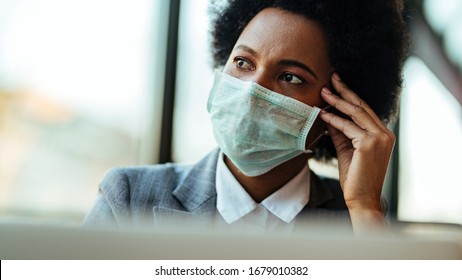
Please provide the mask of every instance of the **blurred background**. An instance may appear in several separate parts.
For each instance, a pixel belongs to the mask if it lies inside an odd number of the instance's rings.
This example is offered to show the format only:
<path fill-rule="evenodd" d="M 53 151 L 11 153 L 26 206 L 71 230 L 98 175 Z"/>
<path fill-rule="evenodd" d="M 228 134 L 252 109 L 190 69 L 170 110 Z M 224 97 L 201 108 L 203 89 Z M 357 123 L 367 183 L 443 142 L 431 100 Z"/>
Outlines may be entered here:
<path fill-rule="evenodd" d="M 25 220 L 79 224 L 91 207 L 97 195 L 99 182 L 110 167 L 168 162 L 196 162 L 215 147 L 206 108 L 206 103 L 213 76 L 209 49 L 208 0 L 0 0 L 0 220 Z M 462 225 L 462 50 L 462 0 L 410 0 L 405 2 L 405 14 L 413 40 L 412 50 L 405 66 L 405 88 L 402 94 L 400 116 L 393 128 L 398 138 L 384 191 L 390 205 L 389 218 L 396 221 Z M 318 172 L 335 176 L 335 168 L 312 162 Z"/>

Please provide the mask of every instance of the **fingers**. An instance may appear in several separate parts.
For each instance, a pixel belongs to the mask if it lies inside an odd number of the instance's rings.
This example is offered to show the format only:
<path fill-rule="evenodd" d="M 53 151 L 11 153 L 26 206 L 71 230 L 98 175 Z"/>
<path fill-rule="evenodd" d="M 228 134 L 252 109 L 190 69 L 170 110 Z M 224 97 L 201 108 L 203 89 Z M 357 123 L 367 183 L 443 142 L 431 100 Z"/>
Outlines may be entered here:
<path fill-rule="evenodd" d="M 354 146 L 357 139 L 367 135 L 380 138 L 384 137 L 392 139 L 394 136 L 392 132 L 384 125 L 375 113 L 365 102 L 341 81 L 337 74 L 334 73 L 332 80 L 334 87 L 340 96 L 334 94 L 328 89 L 324 87 L 321 94 L 323 99 L 330 105 L 334 107 L 342 113 L 349 116 L 351 120 L 343 118 L 332 113 L 326 112 L 325 110 L 321 111 L 321 117 L 324 121 L 340 131 L 352 141 Z"/>
<path fill-rule="evenodd" d="M 322 110 L 320 115 L 321 117 L 326 123 L 339 130 L 344 134 L 350 139 L 358 138 L 359 137 L 365 133 L 364 129 L 363 129 L 350 120 L 342 118 L 332 113 L 327 112 Z"/>
<path fill-rule="evenodd" d="M 331 125 L 327 125 L 327 128 L 330 136 L 332 140 L 338 156 L 345 154 L 346 151 L 351 150 L 352 144 L 350 139 L 343 133 Z M 350 155 L 346 155 L 350 157 L 352 156 Z"/>
<path fill-rule="evenodd" d="M 325 101 L 334 107 L 341 112 L 349 116 L 354 122 L 354 123 L 348 120 L 343 119 L 339 117 L 335 118 L 333 114 L 330 114 L 328 120 L 333 122 L 332 125 L 342 131 L 343 131 L 342 127 L 346 126 L 351 127 L 352 123 L 357 126 L 362 130 L 365 130 L 373 132 L 377 130 L 382 130 L 377 124 L 375 120 L 371 116 L 362 106 L 352 103 L 352 102 L 335 95 L 329 90 L 326 88 L 322 88 L 322 96 Z"/>
<path fill-rule="evenodd" d="M 376 125 L 382 129 L 386 129 L 382 122 L 372 109 L 370 108 L 368 104 L 364 101 L 350 89 L 346 85 L 346 84 L 342 82 L 338 74 L 335 72 L 332 76 L 332 83 L 335 89 L 340 95 L 342 98 L 350 103 L 360 107 L 365 110 L 374 121 Z"/>

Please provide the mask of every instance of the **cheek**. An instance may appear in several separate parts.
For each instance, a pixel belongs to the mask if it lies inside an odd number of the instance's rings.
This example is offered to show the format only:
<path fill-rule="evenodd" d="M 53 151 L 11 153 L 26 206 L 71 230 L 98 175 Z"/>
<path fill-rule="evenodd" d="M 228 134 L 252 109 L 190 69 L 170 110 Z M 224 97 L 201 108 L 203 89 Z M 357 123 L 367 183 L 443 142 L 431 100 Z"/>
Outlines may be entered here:
<path fill-rule="evenodd" d="M 238 78 L 238 72 L 237 74 L 234 68 L 234 66 L 228 59 L 228 61 L 225 65 L 223 69 L 223 73 L 227 74 L 234 77 Z"/>
<path fill-rule="evenodd" d="M 322 77 L 315 85 L 311 84 L 308 88 L 304 90 L 303 94 L 298 95 L 296 99 L 306 104 L 311 106 L 315 106 L 322 109 L 329 105 L 328 104 L 323 98 L 322 99 L 321 92 L 322 88 L 325 86 L 329 87 L 330 78 L 329 80 L 330 75 L 325 75 L 325 77 Z"/>
<path fill-rule="evenodd" d="M 233 54 L 231 54 L 228 58 L 226 62 L 226 63 L 223 68 L 223 72 L 229 75 L 231 75 L 232 74 L 234 70 L 234 66 L 235 66 L 233 62 Z"/>
<path fill-rule="evenodd" d="M 223 69 L 223 72 L 227 74 L 230 74 L 231 69 L 229 59 L 228 61 L 225 65 Z"/>
<path fill-rule="evenodd" d="M 308 90 L 303 92 L 304 93 L 300 93 L 290 96 L 291 97 L 310 106 L 314 106 L 320 108 L 326 107 L 327 103 L 322 99 L 321 94 L 321 87 L 313 87 Z"/>

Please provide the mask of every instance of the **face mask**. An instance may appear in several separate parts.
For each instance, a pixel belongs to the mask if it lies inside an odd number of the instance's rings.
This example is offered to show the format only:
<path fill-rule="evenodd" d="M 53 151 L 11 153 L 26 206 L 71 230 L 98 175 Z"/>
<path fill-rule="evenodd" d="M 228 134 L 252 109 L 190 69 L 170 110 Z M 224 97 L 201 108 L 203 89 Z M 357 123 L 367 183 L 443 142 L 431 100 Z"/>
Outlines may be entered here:
<path fill-rule="evenodd" d="M 303 153 L 312 152 L 306 149 L 306 142 L 308 134 L 320 111 L 319 108 L 309 106 L 299 101 L 269 90 L 255 83 L 243 81 L 216 70 L 214 83 L 208 101 L 208 108 L 211 118 L 214 136 L 218 145 L 226 156 L 235 164 L 237 168 L 247 176 L 258 176 L 268 172 L 275 167 Z"/>

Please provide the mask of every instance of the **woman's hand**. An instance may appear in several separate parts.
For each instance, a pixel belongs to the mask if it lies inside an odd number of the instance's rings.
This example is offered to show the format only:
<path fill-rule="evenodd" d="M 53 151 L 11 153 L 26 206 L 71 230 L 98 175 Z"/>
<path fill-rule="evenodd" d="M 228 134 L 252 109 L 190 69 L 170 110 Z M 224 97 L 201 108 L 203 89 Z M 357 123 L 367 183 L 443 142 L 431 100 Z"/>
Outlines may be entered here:
<path fill-rule="evenodd" d="M 328 130 L 337 152 L 339 171 L 339 178 L 355 231 L 367 230 L 374 226 L 383 228 L 385 224 L 381 206 L 381 192 L 387 168 L 395 141 L 395 136 L 381 121 L 368 105 L 362 100 L 341 81 L 338 75 L 334 73 L 332 83 L 339 96 L 333 94 L 325 87 L 322 91 L 322 96 L 325 101 L 339 111 L 349 116 L 351 120 L 346 119 L 322 110 L 320 116 L 328 125 Z"/>

